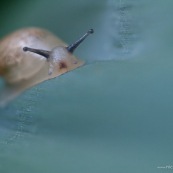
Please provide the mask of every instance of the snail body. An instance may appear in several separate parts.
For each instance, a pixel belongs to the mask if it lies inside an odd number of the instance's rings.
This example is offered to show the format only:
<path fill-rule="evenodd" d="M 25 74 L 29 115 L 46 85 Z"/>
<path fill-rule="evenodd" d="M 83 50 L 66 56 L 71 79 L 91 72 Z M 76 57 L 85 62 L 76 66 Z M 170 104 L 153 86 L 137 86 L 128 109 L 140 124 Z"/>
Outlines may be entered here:
<path fill-rule="evenodd" d="M 7 36 L 0 41 L 0 75 L 4 80 L 6 84 L 5 90 L 2 92 L 2 96 L 0 98 L 1 102 L 7 102 L 26 89 L 32 86 L 49 79 L 54 78 L 69 71 L 73 70 L 83 65 L 84 61 L 78 59 L 72 54 L 76 47 L 91 33 L 93 33 L 93 30 L 89 30 L 85 35 L 72 45 L 68 46 L 65 43 L 50 32 L 46 30 L 38 28 L 25 28 L 17 31 Z"/>

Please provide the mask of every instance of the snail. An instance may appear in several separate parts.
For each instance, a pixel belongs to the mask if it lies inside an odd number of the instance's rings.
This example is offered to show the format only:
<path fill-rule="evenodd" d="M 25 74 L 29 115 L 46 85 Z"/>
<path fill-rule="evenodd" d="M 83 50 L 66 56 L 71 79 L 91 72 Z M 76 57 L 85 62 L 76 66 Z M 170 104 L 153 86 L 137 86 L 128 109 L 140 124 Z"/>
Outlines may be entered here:
<path fill-rule="evenodd" d="M 74 50 L 79 46 L 86 37 L 94 32 L 93 29 L 88 30 L 81 38 L 74 43 L 68 46 L 65 43 L 50 32 L 44 29 L 38 28 L 29 28 L 21 29 L 7 36 L 0 41 L 0 77 L 4 78 L 5 84 L 5 88 L 0 97 L 1 104 L 4 104 L 11 100 L 18 95 L 23 91 L 37 84 L 46 80 L 54 78 L 60 75 L 84 65 L 84 61 L 77 58 L 73 55 Z"/>

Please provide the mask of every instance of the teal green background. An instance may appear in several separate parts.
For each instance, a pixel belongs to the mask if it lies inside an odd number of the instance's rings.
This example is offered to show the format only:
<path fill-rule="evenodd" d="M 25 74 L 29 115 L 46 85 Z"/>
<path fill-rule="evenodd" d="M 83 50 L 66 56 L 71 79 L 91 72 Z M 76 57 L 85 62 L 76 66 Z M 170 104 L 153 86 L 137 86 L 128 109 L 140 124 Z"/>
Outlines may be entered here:
<path fill-rule="evenodd" d="M 1 37 L 19 28 L 30 26 L 36 26 L 45 28 L 51 31 L 69 44 L 90 28 L 95 28 L 95 33 L 86 40 L 75 53 L 79 57 L 87 61 L 88 65 L 54 79 L 42 83 L 26 91 L 7 106 L 0 109 L 0 173 L 58 173 L 131 173 L 154 173 L 171 171 L 171 169 L 157 167 L 162 166 L 173 165 L 173 82 L 172 78 L 173 70 L 173 55 L 172 8 L 173 2 L 169 0 L 159 0 L 155 1 L 143 0 L 95 0 L 80 0 L 69 1 L 51 0 L 38 0 L 36 1 L 14 1 L 9 3 L 1 1 L 1 13 L 0 17 L 1 25 L 0 33 Z"/>

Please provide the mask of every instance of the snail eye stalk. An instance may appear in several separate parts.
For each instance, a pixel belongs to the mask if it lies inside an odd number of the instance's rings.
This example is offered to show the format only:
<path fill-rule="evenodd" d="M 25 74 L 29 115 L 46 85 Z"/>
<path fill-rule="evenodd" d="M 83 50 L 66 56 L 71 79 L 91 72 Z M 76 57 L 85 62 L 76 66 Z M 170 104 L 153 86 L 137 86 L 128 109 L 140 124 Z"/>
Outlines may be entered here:
<path fill-rule="evenodd" d="M 84 41 L 86 37 L 89 37 L 87 36 L 91 34 L 95 32 L 93 31 L 95 30 L 91 29 L 87 31 L 83 36 L 78 39 L 80 40 L 78 40 L 74 43 L 68 46 L 67 49 L 70 53 L 73 53 L 76 48 Z"/>
<path fill-rule="evenodd" d="M 23 47 L 23 51 L 27 52 L 27 51 L 35 53 L 44 57 L 47 59 L 48 59 L 50 55 L 50 51 L 49 51 L 38 49 L 31 48 L 27 47 Z"/>

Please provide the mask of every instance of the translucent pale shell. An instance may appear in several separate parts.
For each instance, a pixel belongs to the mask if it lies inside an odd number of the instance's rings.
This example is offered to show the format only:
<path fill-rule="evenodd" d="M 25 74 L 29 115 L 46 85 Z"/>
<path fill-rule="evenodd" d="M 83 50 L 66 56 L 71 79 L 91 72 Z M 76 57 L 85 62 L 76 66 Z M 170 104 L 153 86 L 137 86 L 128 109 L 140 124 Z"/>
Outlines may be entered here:
<path fill-rule="evenodd" d="M 62 74 L 77 68 L 83 65 L 84 63 L 83 61 L 78 59 L 73 55 L 67 51 L 65 43 L 51 33 L 45 30 L 37 28 L 25 28 L 27 29 L 22 29 L 15 32 L 9 35 L 0 41 L 0 76 L 4 78 L 6 85 L 5 89 L 1 93 L 0 102 L 4 104 L 13 98 L 26 89 L 41 82 L 58 76 Z M 47 59 L 39 55 L 35 54 L 31 52 L 24 52 L 23 49 L 25 46 L 37 49 L 41 49 L 50 51 L 56 47 L 57 47 L 55 53 L 58 58 L 52 59 L 48 61 Z"/>

